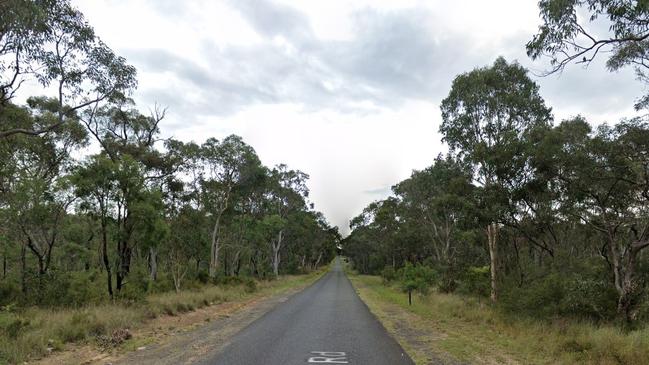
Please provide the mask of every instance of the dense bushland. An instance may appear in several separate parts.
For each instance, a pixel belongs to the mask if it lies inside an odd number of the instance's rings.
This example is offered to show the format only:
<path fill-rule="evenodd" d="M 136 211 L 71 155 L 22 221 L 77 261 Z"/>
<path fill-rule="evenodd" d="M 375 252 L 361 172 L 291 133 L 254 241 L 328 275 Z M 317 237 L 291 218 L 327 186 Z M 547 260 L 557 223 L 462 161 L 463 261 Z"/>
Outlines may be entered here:
<path fill-rule="evenodd" d="M 649 170 L 649 122 L 641 109 L 647 106 L 647 96 L 637 102 L 638 115 L 611 124 L 591 125 L 581 116 L 555 122 L 551 110 L 540 95 L 539 88 L 521 65 L 498 58 L 493 64 L 456 76 L 448 95 L 441 103 L 442 123 L 439 130 L 449 148 L 448 154 L 438 156 L 430 167 L 412 173 L 411 177 L 395 185 L 389 198 L 371 204 L 351 222 L 352 234 L 344 240 L 344 249 L 360 273 L 383 274 L 385 280 L 400 279 L 406 287 L 416 287 L 405 273 L 411 265 L 425 265 L 436 272 L 434 285 L 440 292 L 455 292 L 488 297 L 506 312 L 540 318 L 571 317 L 599 322 L 620 320 L 626 329 L 646 323 L 649 306 Z M 574 1 L 544 0 L 539 2 L 543 23 L 534 39 L 527 44 L 528 54 L 535 59 L 547 54 L 551 61 L 550 73 L 562 70 L 571 63 L 590 63 L 595 57 L 608 55 L 608 68 L 614 70 L 630 65 L 635 67 L 641 81 L 646 82 L 647 54 L 647 6 L 635 1 Z M 595 19 L 605 19 L 611 24 L 609 38 L 601 38 L 587 31 Z M 589 12 L 593 17 L 577 17 L 577 11 Z"/>
<path fill-rule="evenodd" d="M 254 291 L 256 279 L 271 279 L 283 274 L 307 273 L 331 261 L 339 235 L 336 228 L 331 227 L 308 199 L 307 174 L 281 164 L 274 167 L 264 167 L 254 149 L 234 134 L 223 139 L 209 138 L 201 144 L 160 137 L 166 109 L 156 106 L 146 115 L 141 113 L 130 97 L 137 84 L 136 70 L 107 46 L 69 0 L 11 0 L 0 3 L 0 304 L 3 312 L 18 313 L 32 307 L 81 307 L 110 303 L 142 303 L 153 294 L 200 288 L 210 285 L 224 286 L 238 284 Z M 20 86 L 28 79 L 42 84 L 44 96 L 22 95 Z M 27 100 L 23 105 L 16 102 L 18 95 Z"/>

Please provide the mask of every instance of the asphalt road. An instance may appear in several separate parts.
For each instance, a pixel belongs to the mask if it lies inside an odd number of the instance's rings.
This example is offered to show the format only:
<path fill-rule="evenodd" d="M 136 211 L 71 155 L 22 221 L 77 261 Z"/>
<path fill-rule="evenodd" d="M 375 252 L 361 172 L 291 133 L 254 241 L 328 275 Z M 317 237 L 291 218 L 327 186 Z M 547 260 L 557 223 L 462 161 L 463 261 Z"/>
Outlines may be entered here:
<path fill-rule="evenodd" d="M 336 261 L 331 271 L 315 283 L 278 306 L 234 336 L 229 344 L 216 357 L 205 360 L 200 364 L 251 365 L 256 364 L 275 365 L 312 364 L 310 363 L 386 365 L 414 364 L 396 341 L 390 336 L 357 295 L 341 267 L 340 262 Z"/>

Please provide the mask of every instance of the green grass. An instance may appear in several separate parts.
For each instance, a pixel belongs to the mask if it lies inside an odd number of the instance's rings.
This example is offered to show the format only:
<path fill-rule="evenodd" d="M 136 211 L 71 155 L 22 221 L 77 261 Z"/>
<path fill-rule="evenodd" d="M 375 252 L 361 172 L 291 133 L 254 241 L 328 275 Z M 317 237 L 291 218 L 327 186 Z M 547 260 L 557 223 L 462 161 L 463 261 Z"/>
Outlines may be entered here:
<path fill-rule="evenodd" d="M 198 289 L 150 295 L 143 303 L 129 304 L 120 303 L 96 305 L 75 309 L 58 309 L 32 308 L 0 311 L 0 364 L 8 363 L 13 364 L 46 356 L 49 352 L 62 350 L 67 343 L 97 343 L 99 338 L 108 338 L 118 329 L 136 329 L 147 321 L 161 315 L 176 315 L 210 305 L 226 302 L 240 301 L 259 296 L 270 295 L 311 283 L 322 274 L 323 270 L 306 275 L 285 276 L 273 281 L 257 282 L 257 290 L 253 292 L 246 285 L 224 286 L 206 285 Z M 126 342 L 125 346 L 132 347 L 139 342 L 135 339 Z"/>
<path fill-rule="evenodd" d="M 412 314 L 409 325 L 428 332 L 428 336 L 436 339 L 425 342 L 435 354 L 448 354 L 457 359 L 474 363 L 568 364 L 638 364 L 649 363 L 649 328 L 626 332 L 612 324 L 600 325 L 576 320 L 560 319 L 542 321 L 508 315 L 496 310 L 485 300 L 448 294 L 432 293 L 426 296 L 414 296 L 412 306 L 408 305 L 407 296 L 396 288 L 383 285 L 379 276 L 349 276 L 370 308 L 385 324 L 388 329 L 395 327 L 394 320 L 385 314 L 387 306 Z M 404 344 L 406 350 L 414 352 L 413 357 L 418 364 L 426 363 L 424 356 L 411 346 Z"/>

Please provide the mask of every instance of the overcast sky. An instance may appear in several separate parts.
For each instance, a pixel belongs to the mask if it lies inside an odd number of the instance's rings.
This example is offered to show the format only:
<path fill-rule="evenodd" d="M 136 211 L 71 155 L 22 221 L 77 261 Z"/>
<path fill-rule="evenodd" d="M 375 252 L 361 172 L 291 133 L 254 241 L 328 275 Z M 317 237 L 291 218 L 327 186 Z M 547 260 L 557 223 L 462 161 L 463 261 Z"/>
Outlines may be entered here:
<path fill-rule="evenodd" d="M 139 86 L 135 98 L 144 112 L 156 102 L 168 107 L 168 116 L 162 124 L 163 135 L 200 143 L 209 137 L 221 138 L 234 133 L 253 146 L 266 166 L 285 163 L 310 175 L 311 200 L 344 234 L 348 231 L 348 220 L 359 213 L 370 202 L 388 196 L 391 186 L 410 175 L 411 171 L 429 166 L 437 154 L 446 150 L 437 131 L 441 120 L 438 103 L 447 95 L 454 75 L 492 63 L 499 54 L 511 61 L 516 60 L 533 71 L 540 72 L 544 64 L 530 62 L 523 47 L 540 24 L 535 0 L 376 1 L 265 1 L 93 0 L 74 0 L 102 39 L 138 69 Z M 581 113 L 594 124 L 617 121 L 623 116 L 631 116 L 633 101 L 643 92 L 632 71 L 608 73 L 600 62 L 586 70 L 578 66 L 569 67 L 562 75 L 536 79 L 548 104 L 553 107 L 556 121 Z"/>

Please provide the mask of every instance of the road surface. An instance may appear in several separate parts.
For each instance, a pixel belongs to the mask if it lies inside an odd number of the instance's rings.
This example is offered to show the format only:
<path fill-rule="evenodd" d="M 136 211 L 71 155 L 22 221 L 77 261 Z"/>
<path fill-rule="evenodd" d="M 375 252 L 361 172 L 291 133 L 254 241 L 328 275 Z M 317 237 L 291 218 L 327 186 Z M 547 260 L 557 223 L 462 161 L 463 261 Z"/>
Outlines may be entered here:
<path fill-rule="evenodd" d="M 313 285 L 290 298 L 234 336 L 229 344 L 215 357 L 204 360 L 200 364 L 246 365 L 261 364 L 265 365 L 330 364 L 387 365 L 414 364 L 396 341 L 390 336 L 357 295 L 337 259 L 331 271 Z"/>

